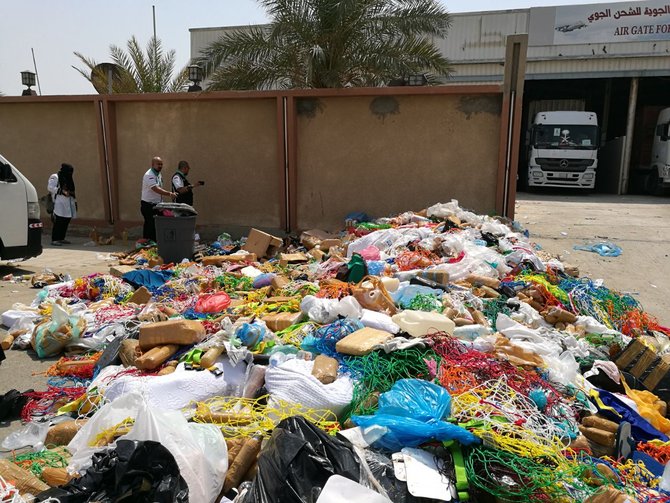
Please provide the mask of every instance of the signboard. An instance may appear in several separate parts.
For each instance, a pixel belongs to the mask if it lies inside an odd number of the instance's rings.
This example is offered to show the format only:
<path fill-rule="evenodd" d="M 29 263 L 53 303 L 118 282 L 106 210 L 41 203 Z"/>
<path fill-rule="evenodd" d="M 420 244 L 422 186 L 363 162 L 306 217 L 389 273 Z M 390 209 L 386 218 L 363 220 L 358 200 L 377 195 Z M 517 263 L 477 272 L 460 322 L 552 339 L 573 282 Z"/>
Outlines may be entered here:
<path fill-rule="evenodd" d="M 555 8 L 554 36 L 554 45 L 591 43 L 670 40 L 670 0 L 653 0 L 644 2 L 625 2 L 606 4 L 598 4 L 567 6 L 559 6 Z"/>

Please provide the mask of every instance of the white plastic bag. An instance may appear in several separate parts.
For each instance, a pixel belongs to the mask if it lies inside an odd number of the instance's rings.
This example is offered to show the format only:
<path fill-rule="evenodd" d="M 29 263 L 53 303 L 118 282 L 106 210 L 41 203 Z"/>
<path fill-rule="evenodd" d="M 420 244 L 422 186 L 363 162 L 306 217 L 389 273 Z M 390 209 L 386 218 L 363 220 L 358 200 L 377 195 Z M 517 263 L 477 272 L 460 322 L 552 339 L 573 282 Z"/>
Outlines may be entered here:
<path fill-rule="evenodd" d="M 268 367 L 265 376 L 265 384 L 270 396 L 269 404 L 276 407 L 276 401 L 281 400 L 291 403 L 297 403 L 307 408 L 319 410 L 330 410 L 337 415 L 341 414 L 351 401 L 353 397 L 353 382 L 348 376 L 339 376 L 333 383 L 324 384 L 311 374 L 314 362 L 295 358 L 287 360 L 276 367 Z"/>
<path fill-rule="evenodd" d="M 107 447 L 97 447 L 91 445 L 99 433 L 118 424 L 128 418 L 133 418 L 135 422 L 130 432 L 120 438 L 131 440 L 151 440 L 159 442 L 170 451 L 179 467 L 181 475 L 189 486 L 189 501 L 214 502 L 222 487 L 227 469 L 227 448 L 222 434 L 216 426 L 203 424 L 189 424 L 180 411 L 162 411 L 153 407 L 138 393 L 128 393 L 117 400 L 107 404 L 97 411 L 74 437 L 68 446 L 68 450 L 73 454 L 67 469 L 72 472 L 79 472 L 91 465 L 91 456 L 96 452 Z"/>
<path fill-rule="evenodd" d="M 20 430 L 12 432 L 6 436 L 1 445 L 3 449 L 10 450 L 17 450 L 26 447 L 32 447 L 36 453 L 44 449 L 44 444 L 49 428 L 49 422 L 37 423 L 39 422 L 29 422 Z"/>
<path fill-rule="evenodd" d="M 336 299 L 318 298 L 312 295 L 308 295 L 303 298 L 300 306 L 303 313 L 307 315 L 310 319 L 320 324 L 329 324 L 336 320 L 341 316 L 356 319 L 360 319 L 363 313 L 360 305 L 356 299 L 351 296 L 347 296 L 340 300 Z"/>

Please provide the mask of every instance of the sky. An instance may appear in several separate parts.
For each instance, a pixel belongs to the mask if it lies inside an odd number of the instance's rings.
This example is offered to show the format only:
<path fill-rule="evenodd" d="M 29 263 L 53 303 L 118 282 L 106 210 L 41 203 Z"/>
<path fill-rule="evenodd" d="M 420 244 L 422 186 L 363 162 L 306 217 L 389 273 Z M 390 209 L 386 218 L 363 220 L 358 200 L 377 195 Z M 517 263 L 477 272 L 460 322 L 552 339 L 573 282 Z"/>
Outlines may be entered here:
<path fill-rule="evenodd" d="M 20 72 L 26 70 L 34 71 L 32 51 L 34 51 L 40 86 L 34 89 L 44 95 L 62 95 L 95 94 L 92 85 L 72 67 L 85 68 L 84 64 L 72 53 L 76 51 L 99 63 L 109 61 L 109 46 L 114 45 L 124 48 L 133 34 L 144 48 L 153 34 L 153 11 L 155 6 L 156 33 L 166 51 L 174 49 L 176 53 L 176 67 L 181 68 L 188 64 L 190 55 L 190 28 L 237 26 L 268 22 L 265 12 L 256 0 L 24 0 L 18 1 L 0 0 L 0 92 L 6 96 L 19 96 L 24 88 L 21 84 Z M 440 0 L 450 13 L 526 8 L 530 7 L 600 3 L 612 3 L 604 0 L 586 2 L 575 0 L 502 0 L 494 4 L 489 0 Z"/>

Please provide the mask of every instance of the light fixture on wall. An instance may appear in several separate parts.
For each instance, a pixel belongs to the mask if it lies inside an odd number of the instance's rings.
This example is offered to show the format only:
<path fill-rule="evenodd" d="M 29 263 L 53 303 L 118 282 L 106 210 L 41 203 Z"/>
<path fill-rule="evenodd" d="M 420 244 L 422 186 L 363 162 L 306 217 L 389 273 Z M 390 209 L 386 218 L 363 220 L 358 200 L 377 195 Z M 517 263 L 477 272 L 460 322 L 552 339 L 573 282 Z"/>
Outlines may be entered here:
<path fill-rule="evenodd" d="M 30 88 L 36 84 L 36 74 L 28 70 L 21 72 L 21 80 L 23 85 L 27 86 L 27 89 L 23 90 L 22 96 L 27 96 L 36 95 L 35 91 Z"/>
<path fill-rule="evenodd" d="M 199 85 L 199 83 L 202 79 L 202 68 L 197 65 L 189 65 L 188 68 L 188 79 L 194 83 L 188 88 L 188 92 L 193 92 L 202 91 L 202 89 Z"/>
<path fill-rule="evenodd" d="M 426 78 L 425 74 L 413 74 L 408 76 L 406 82 L 408 86 L 423 86 L 427 84 L 428 82 L 427 78 Z"/>

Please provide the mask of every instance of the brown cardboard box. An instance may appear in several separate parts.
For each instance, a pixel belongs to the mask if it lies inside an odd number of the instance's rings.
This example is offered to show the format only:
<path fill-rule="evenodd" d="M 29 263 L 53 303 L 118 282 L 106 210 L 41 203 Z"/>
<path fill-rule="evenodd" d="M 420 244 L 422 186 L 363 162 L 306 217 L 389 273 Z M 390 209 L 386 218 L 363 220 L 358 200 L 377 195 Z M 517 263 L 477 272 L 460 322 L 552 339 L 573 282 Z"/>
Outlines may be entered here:
<path fill-rule="evenodd" d="M 275 332 L 285 329 L 292 325 L 299 323 L 303 316 L 301 312 L 294 313 L 286 312 L 274 313 L 266 315 L 261 318 L 266 324 L 269 329 Z"/>
<path fill-rule="evenodd" d="M 283 246 L 283 241 L 282 239 L 259 230 L 253 227 L 250 231 L 246 242 L 242 249 L 255 254 L 260 258 L 272 254 L 279 247 Z"/>
<path fill-rule="evenodd" d="M 394 337 L 392 333 L 372 328 L 366 327 L 353 332 L 336 343 L 336 351 L 340 353 L 348 355 L 361 356 L 368 354 L 378 346 Z"/>
<path fill-rule="evenodd" d="M 341 245 L 342 241 L 333 235 L 325 231 L 317 229 L 312 229 L 303 232 L 300 237 L 300 243 L 309 250 L 318 246 L 321 250 L 327 252 L 332 247 Z"/>
<path fill-rule="evenodd" d="M 136 266 L 124 265 L 117 265 L 115 266 L 111 266 L 109 270 L 110 274 L 116 277 L 121 277 L 125 274 L 132 271 L 136 270 Z"/>
<path fill-rule="evenodd" d="M 139 345 L 143 351 L 154 347 L 172 344 L 185 345 L 194 344 L 203 340 L 206 334 L 204 326 L 200 321 L 196 320 L 177 319 L 145 324 L 140 326 Z"/>
<path fill-rule="evenodd" d="M 145 304 L 151 300 L 152 295 L 149 291 L 145 286 L 142 286 L 136 290 L 129 299 L 128 301 L 137 304 Z"/>
<path fill-rule="evenodd" d="M 293 253 L 289 254 L 283 253 L 280 256 L 279 266 L 284 267 L 290 264 L 295 264 L 308 262 L 309 258 L 305 254 L 301 253 Z"/>
<path fill-rule="evenodd" d="M 307 254 L 318 261 L 322 261 L 326 255 L 326 253 L 319 248 L 317 247 L 310 249 Z"/>
<path fill-rule="evenodd" d="M 638 339 L 633 339 L 624 350 L 615 357 L 614 362 L 620 370 L 627 372 L 639 379 L 642 385 L 648 390 L 656 395 L 662 400 L 666 401 L 670 400 L 670 353 L 660 356 L 652 349 L 648 347 Z"/>
<path fill-rule="evenodd" d="M 271 285 L 274 292 L 275 291 L 279 291 L 284 288 L 284 287 L 290 283 L 290 281 L 286 276 L 278 275 L 272 279 Z"/>

